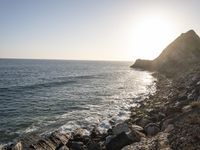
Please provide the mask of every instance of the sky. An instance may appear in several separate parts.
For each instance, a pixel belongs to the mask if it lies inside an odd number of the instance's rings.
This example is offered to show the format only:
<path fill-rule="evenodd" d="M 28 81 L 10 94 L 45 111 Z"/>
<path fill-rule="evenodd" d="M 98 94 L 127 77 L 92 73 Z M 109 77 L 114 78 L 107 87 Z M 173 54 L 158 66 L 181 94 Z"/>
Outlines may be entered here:
<path fill-rule="evenodd" d="M 82 60 L 120 60 L 131 61 L 138 58 L 149 59 L 153 59 L 158 56 L 161 51 L 180 34 L 193 28 L 197 34 L 200 35 L 200 14 L 199 12 L 200 0 L 113 0 L 16 0 L 0 0 L 0 58 L 19 58 L 42 59 L 59 59 Z"/>

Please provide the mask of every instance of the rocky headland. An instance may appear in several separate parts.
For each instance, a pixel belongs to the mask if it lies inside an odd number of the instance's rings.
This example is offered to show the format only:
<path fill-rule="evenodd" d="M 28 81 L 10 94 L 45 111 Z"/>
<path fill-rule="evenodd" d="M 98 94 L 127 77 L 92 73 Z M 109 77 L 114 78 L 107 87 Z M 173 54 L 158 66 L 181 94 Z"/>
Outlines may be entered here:
<path fill-rule="evenodd" d="M 20 150 L 24 149 L 37 150 L 122 150 L 200 150 L 200 70 L 200 39 L 196 33 L 192 30 L 187 32 L 180 35 L 177 39 L 164 49 L 162 53 L 154 60 L 138 60 L 130 67 L 154 71 L 153 75 L 157 78 L 156 84 L 157 90 L 154 94 L 143 100 L 136 101 L 137 106 L 131 109 L 131 115 L 129 119 L 125 121 L 115 125 L 104 133 L 100 133 L 96 128 L 91 129 L 91 133 L 88 135 L 85 134 L 84 129 L 78 129 L 71 133 L 65 133 L 55 132 L 45 137 L 36 137 L 32 136 L 27 138 L 19 139 L 15 143 L 0 147 L 1 150 Z"/>

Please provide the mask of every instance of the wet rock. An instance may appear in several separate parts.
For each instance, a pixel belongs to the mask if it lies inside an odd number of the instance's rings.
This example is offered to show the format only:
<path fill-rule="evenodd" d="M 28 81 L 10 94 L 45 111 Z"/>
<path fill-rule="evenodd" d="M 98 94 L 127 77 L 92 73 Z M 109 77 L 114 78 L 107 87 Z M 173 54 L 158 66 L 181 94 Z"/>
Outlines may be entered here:
<path fill-rule="evenodd" d="M 23 148 L 22 144 L 23 143 L 19 142 L 18 143 L 17 142 L 11 150 L 22 150 Z"/>
<path fill-rule="evenodd" d="M 149 118 L 145 117 L 141 118 L 138 119 L 138 121 L 137 119 L 135 123 L 140 126 L 144 128 L 147 124 L 151 123 L 151 120 Z"/>
<path fill-rule="evenodd" d="M 56 145 L 51 141 L 47 139 L 43 139 L 39 140 L 36 144 L 33 144 L 29 147 L 32 149 L 37 150 L 41 149 L 42 150 L 47 150 L 45 149 L 51 150 L 55 150 L 57 146 L 58 146 L 60 145 Z"/>
<path fill-rule="evenodd" d="M 200 101 L 200 94 L 197 99 L 197 101 Z"/>
<path fill-rule="evenodd" d="M 92 128 L 94 129 L 92 130 L 90 135 L 92 139 L 93 138 L 96 138 L 101 134 L 99 130 L 95 127 L 96 128 Z"/>
<path fill-rule="evenodd" d="M 110 135 L 106 137 L 105 143 L 107 146 L 108 142 L 109 144 L 111 140 L 117 136 L 115 135 Z"/>
<path fill-rule="evenodd" d="M 87 149 L 86 146 L 82 143 L 84 142 L 78 142 L 72 141 L 69 147 L 74 150 L 86 150 Z"/>
<path fill-rule="evenodd" d="M 69 135 L 63 133 L 57 132 L 55 132 L 51 134 L 49 138 L 53 143 L 54 145 L 58 145 L 63 144 L 64 145 L 68 142 L 69 138 Z"/>
<path fill-rule="evenodd" d="M 130 131 L 129 127 L 127 123 L 121 123 L 117 124 L 115 127 L 114 126 L 112 130 L 114 135 L 117 135 L 123 132 L 129 132 Z"/>
<path fill-rule="evenodd" d="M 125 132 L 121 132 L 123 133 L 118 134 L 116 137 L 112 138 L 108 144 L 106 146 L 107 149 L 110 150 L 120 150 L 125 146 L 131 144 L 133 141 L 127 136 Z"/>
<path fill-rule="evenodd" d="M 112 129 L 108 129 L 107 132 L 108 135 L 113 135 L 113 133 Z"/>
<path fill-rule="evenodd" d="M 70 149 L 66 146 L 64 145 L 62 146 L 56 150 L 68 150 Z"/>
<path fill-rule="evenodd" d="M 149 136 L 153 136 L 157 134 L 160 130 L 160 129 L 158 125 L 154 123 L 150 123 L 146 125 L 144 129 L 144 130 L 148 137 Z"/>
<path fill-rule="evenodd" d="M 100 144 L 95 142 L 91 143 L 88 145 L 88 150 L 101 150 L 102 149 Z"/>

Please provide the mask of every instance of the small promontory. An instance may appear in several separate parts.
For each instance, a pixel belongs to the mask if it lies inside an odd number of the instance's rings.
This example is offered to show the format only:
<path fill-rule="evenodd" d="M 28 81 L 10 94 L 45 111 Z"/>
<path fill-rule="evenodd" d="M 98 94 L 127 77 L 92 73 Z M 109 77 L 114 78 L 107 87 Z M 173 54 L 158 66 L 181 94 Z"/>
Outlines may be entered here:
<path fill-rule="evenodd" d="M 178 72 L 184 72 L 193 65 L 200 63 L 200 39 L 198 35 L 196 34 L 194 30 L 189 30 L 188 32 L 184 33 L 183 33 L 170 44 L 166 47 L 158 57 L 153 60 L 145 60 L 139 59 L 130 67 L 134 68 L 138 68 L 148 70 L 154 70 L 165 74 L 170 76 L 175 74 Z"/>

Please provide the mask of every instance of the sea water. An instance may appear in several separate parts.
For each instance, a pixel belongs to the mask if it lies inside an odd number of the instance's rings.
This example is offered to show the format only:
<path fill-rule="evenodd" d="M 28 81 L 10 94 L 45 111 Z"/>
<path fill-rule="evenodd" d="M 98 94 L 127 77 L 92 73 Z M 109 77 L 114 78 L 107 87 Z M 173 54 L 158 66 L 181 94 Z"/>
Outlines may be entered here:
<path fill-rule="evenodd" d="M 155 81 L 150 72 L 135 70 L 130 68 L 131 62 L 103 61 L 80 61 L 58 60 L 42 60 L 8 59 L 0 59 L 0 143 L 7 143 L 25 135 L 34 133 L 35 134 L 44 135 L 52 132 L 56 130 L 65 131 L 70 131 L 82 127 L 89 131 L 92 127 L 97 126 L 102 132 L 111 127 L 111 122 L 119 122 L 126 119 L 129 115 L 129 108 L 136 106 L 136 100 L 144 98 L 155 91 Z"/>

